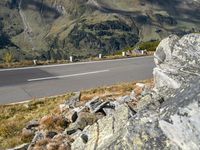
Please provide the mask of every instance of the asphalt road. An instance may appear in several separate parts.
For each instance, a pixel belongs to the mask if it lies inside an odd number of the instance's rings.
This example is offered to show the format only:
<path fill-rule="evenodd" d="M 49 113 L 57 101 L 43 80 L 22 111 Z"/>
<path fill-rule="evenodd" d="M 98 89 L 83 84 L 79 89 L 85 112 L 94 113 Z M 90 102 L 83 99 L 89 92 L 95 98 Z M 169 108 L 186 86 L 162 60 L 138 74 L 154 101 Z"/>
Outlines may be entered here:
<path fill-rule="evenodd" d="M 73 91 L 77 91 L 85 89 L 114 84 L 122 82 L 130 82 L 130 81 L 147 79 L 153 77 L 152 72 L 154 65 L 153 59 L 152 55 L 147 57 L 129 58 L 125 59 L 104 61 L 93 62 L 75 63 L 71 64 L 55 65 L 32 67 L 14 69 L 0 70 L 0 104 L 6 104 L 25 101 L 35 98 L 40 98 L 44 97 L 57 95 L 62 94 L 66 92 Z"/>

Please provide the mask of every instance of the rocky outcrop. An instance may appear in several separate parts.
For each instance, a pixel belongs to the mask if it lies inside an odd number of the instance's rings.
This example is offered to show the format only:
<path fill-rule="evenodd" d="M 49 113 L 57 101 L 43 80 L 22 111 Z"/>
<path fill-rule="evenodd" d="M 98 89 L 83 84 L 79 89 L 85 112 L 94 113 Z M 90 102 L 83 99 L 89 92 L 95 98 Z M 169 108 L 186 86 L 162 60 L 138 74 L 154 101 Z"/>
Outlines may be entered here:
<path fill-rule="evenodd" d="M 67 149 L 78 150 L 97 150 L 108 149 L 112 150 L 124 149 L 129 150 L 136 149 L 170 149 L 177 150 L 181 149 L 186 150 L 191 149 L 196 150 L 200 150 L 200 105 L 199 98 L 200 84 L 199 67 L 200 51 L 200 34 L 190 34 L 181 38 L 181 39 L 174 35 L 171 36 L 163 40 L 158 47 L 155 53 L 155 59 L 156 67 L 154 70 L 155 85 L 153 89 L 149 88 L 144 84 L 138 83 L 133 92 L 129 95 L 113 99 L 102 99 L 98 97 L 93 98 L 92 100 L 84 103 L 80 101 L 80 93 L 76 93 L 70 100 L 60 106 L 62 116 L 68 117 L 69 124 L 63 132 L 57 133 L 44 131 L 37 131 L 28 149 L 31 150 L 37 148 L 41 148 L 38 144 L 42 140 L 46 140 L 46 144 L 42 145 L 42 149 L 50 149 L 54 148 L 59 149 L 63 146 Z M 38 122 L 33 122 L 28 126 L 32 128 L 38 126 Z M 58 141 L 58 136 L 61 136 Z"/>
<path fill-rule="evenodd" d="M 177 89 L 188 83 L 198 76 L 199 76 L 200 69 L 199 71 L 200 49 L 200 41 L 199 34 L 192 34 L 184 36 L 180 40 L 180 38 L 174 35 L 171 36 L 163 40 L 158 47 L 156 52 L 155 53 L 155 62 L 157 67 L 154 69 L 155 87 L 159 92 L 160 93 L 164 93 L 164 95 L 168 95 L 164 92 L 171 90 L 169 89 Z"/>

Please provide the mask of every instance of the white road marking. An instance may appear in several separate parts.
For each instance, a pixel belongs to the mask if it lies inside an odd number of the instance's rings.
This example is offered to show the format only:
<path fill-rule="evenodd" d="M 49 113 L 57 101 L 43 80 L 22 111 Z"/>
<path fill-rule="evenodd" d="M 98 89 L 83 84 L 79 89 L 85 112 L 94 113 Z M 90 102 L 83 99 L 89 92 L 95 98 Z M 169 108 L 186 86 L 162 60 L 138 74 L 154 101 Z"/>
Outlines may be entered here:
<path fill-rule="evenodd" d="M 100 70 L 98 71 L 89 72 L 74 74 L 68 75 L 56 76 L 48 77 L 40 78 L 30 79 L 26 80 L 29 82 L 38 81 L 46 80 L 55 79 L 67 78 L 70 77 L 81 76 L 85 75 L 96 74 L 105 72 L 109 72 L 111 70 Z"/>
<path fill-rule="evenodd" d="M 124 58 L 120 59 L 108 60 L 96 61 L 82 62 L 74 63 L 60 64 L 50 65 L 34 66 L 29 67 L 17 68 L 4 69 L 0 69 L 0 72 L 11 71 L 21 70 L 32 69 L 47 68 L 57 67 L 66 66 L 78 65 L 85 64 L 101 63 L 108 62 L 123 61 L 135 59 L 141 59 L 151 57 L 153 58 L 153 56 L 145 56 L 143 57 Z"/>

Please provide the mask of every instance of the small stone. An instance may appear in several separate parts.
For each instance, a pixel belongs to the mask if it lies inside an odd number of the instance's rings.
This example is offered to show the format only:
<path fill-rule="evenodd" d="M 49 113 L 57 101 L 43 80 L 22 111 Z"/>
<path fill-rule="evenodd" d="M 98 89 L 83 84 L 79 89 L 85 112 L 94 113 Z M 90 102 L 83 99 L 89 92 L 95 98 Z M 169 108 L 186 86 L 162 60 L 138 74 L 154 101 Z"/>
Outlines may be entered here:
<path fill-rule="evenodd" d="M 136 109 L 136 105 L 132 102 L 128 102 L 127 104 L 130 110 L 135 114 L 138 113 L 134 110 Z"/>
<path fill-rule="evenodd" d="M 71 125 L 69 128 L 68 127 L 65 131 L 65 132 L 67 135 L 71 135 L 76 133 L 78 130 L 78 128 L 76 124 Z"/>
<path fill-rule="evenodd" d="M 27 129 L 31 129 L 39 126 L 40 124 L 38 120 L 33 120 L 29 122 L 26 126 Z"/>
<path fill-rule="evenodd" d="M 88 141 L 88 135 L 84 134 L 82 134 L 81 137 L 83 141 L 84 144 L 85 142 L 85 145 Z"/>
<path fill-rule="evenodd" d="M 136 94 L 134 90 L 133 89 L 130 95 L 130 98 L 133 100 L 137 99 L 136 98 Z"/>
<path fill-rule="evenodd" d="M 109 102 L 106 106 L 103 107 L 105 108 L 102 108 L 104 113 L 106 113 L 103 115 L 111 115 L 120 104 L 119 103 L 115 101 L 113 101 Z"/>
<path fill-rule="evenodd" d="M 48 138 L 52 139 L 52 138 L 58 134 L 56 133 L 58 132 L 50 131 L 46 133 L 46 138 Z"/>
<path fill-rule="evenodd" d="M 31 142 L 31 143 L 28 148 L 28 150 L 29 150 L 33 149 L 31 148 L 34 147 L 35 144 L 39 141 L 44 139 L 45 137 L 43 132 L 42 131 L 38 132 L 40 131 L 36 132 L 36 133 L 34 137 Z"/>
<path fill-rule="evenodd" d="M 137 86 L 134 90 L 136 98 L 137 97 L 141 95 L 143 91 L 143 88 L 142 88 L 138 86 L 138 88 Z"/>
<path fill-rule="evenodd" d="M 145 84 L 141 83 L 136 83 L 136 87 L 137 86 L 143 89 L 145 88 Z"/>
<path fill-rule="evenodd" d="M 92 112 L 93 113 L 95 113 L 99 111 L 105 107 L 109 104 L 108 100 L 107 102 L 104 102 L 97 106 Z"/>
<path fill-rule="evenodd" d="M 108 108 L 103 108 L 104 113 L 105 111 L 106 116 L 109 115 L 113 114 L 115 111 L 114 109 Z"/>
<path fill-rule="evenodd" d="M 70 108 L 75 108 L 76 107 L 78 102 L 80 101 L 81 93 L 82 92 L 75 92 L 74 95 L 75 96 L 73 96 L 68 100 L 66 100 L 65 105 L 66 105 Z"/>
<path fill-rule="evenodd" d="M 97 121 L 97 118 L 95 114 L 85 112 L 81 112 L 81 114 L 80 112 L 77 120 L 75 123 L 79 126 L 79 129 L 83 130 L 87 125 L 91 125 Z"/>
<path fill-rule="evenodd" d="M 128 96 L 119 97 L 117 100 L 118 103 L 119 101 L 119 104 L 122 104 L 132 101 L 131 97 L 127 95 Z"/>
<path fill-rule="evenodd" d="M 143 97 L 138 101 L 138 102 L 135 110 L 138 111 L 142 109 L 152 102 L 153 99 L 152 99 L 151 95 L 147 95 Z"/>
<path fill-rule="evenodd" d="M 22 130 L 22 135 L 25 139 L 26 138 L 33 136 L 35 133 L 35 131 L 30 129 L 24 128 Z"/>
<path fill-rule="evenodd" d="M 61 112 L 64 112 L 69 110 L 69 106 L 65 104 L 60 104 L 59 107 Z"/>
<path fill-rule="evenodd" d="M 77 111 L 72 110 L 68 111 L 65 115 L 65 116 L 69 121 L 73 123 L 74 122 L 75 122 L 78 117 L 78 115 Z"/>
<path fill-rule="evenodd" d="M 85 104 L 85 106 L 89 108 L 92 113 L 96 108 L 97 107 L 101 104 L 102 104 L 102 102 L 99 97 L 94 97 L 93 99 Z"/>
<path fill-rule="evenodd" d="M 75 133 L 70 134 L 70 137 L 74 139 L 78 138 L 82 133 L 82 131 L 78 129 Z"/>
<path fill-rule="evenodd" d="M 98 119 L 97 117 L 94 113 L 82 112 L 80 114 L 79 112 L 78 119 L 76 120 L 77 121 L 71 124 L 70 125 L 65 131 L 65 133 L 69 135 L 73 134 L 78 130 L 83 130 L 86 126 L 91 125 L 97 121 Z"/>

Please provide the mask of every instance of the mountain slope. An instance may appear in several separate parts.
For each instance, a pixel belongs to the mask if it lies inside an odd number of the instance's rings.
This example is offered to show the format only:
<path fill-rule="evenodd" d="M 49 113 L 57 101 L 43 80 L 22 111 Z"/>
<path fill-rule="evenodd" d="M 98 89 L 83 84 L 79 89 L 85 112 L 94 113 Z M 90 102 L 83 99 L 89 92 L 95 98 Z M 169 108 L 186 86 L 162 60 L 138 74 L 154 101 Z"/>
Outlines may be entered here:
<path fill-rule="evenodd" d="M 0 37 L 7 41 L 0 45 L 0 55 L 2 56 L 4 52 L 10 50 L 14 52 L 16 59 L 32 59 L 35 57 L 42 60 L 53 59 L 65 59 L 71 55 L 75 55 L 80 57 L 84 57 L 101 53 L 106 54 L 113 53 L 124 48 L 133 46 L 137 43 L 141 41 L 159 40 L 172 33 L 182 35 L 189 32 L 199 32 L 200 24 L 200 2 L 196 0 L 191 1 L 187 0 L 125 0 L 56 0 L 2 0 L 0 3 L 0 24 L 2 24 L 0 28 Z"/>

